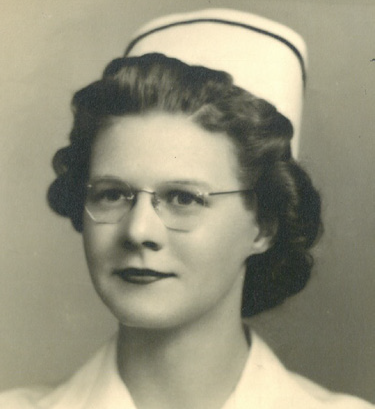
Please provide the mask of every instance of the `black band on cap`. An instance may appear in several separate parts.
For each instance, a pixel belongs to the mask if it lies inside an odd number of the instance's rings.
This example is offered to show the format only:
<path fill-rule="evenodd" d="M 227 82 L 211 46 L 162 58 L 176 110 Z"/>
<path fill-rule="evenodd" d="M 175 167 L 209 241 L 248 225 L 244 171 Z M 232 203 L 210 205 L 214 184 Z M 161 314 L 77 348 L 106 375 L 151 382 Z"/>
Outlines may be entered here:
<path fill-rule="evenodd" d="M 301 66 L 302 77 L 304 88 L 306 84 L 306 69 L 303 57 L 297 48 L 289 41 L 283 37 L 263 29 L 249 25 L 241 23 L 218 19 L 194 19 L 192 20 L 181 21 L 161 26 L 156 28 L 142 34 L 137 37 L 131 41 L 125 52 L 125 56 L 127 56 L 137 43 L 142 39 L 156 32 L 160 31 L 177 26 L 181 25 L 185 25 L 206 22 L 213 23 L 217 23 L 235 26 L 243 28 L 259 33 L 266 35 L 275 39 L 281 42 L 291 49 L 296 56 Z"/>

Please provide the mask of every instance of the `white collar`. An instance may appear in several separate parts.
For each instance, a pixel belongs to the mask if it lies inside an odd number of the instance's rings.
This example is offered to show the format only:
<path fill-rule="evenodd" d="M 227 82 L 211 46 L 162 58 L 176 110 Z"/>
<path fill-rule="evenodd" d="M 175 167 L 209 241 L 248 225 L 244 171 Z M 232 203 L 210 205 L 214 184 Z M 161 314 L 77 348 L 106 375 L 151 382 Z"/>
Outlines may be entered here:
<path fill-rule="evenodd" d="M 372 408 L 372 406 L 356 398 L 331 393 L 302 377 L 287 371 L 266 344 L 255 333 L 251 331 L 251 347 L 247 361 L 240 379 L 234 391 L 221 409 L 301 409 L 313 409 L 344 408 L 359 409 Z M 117 337 L 113 337 L 107 344 L 103 346 L 93 358 L 85 365 L 67 382 L 43 398 L 39 403 L 41 408 L 60 409 L 137 409 L 129 392 L 122 380 L 117 369 L 116 356 Z"/>

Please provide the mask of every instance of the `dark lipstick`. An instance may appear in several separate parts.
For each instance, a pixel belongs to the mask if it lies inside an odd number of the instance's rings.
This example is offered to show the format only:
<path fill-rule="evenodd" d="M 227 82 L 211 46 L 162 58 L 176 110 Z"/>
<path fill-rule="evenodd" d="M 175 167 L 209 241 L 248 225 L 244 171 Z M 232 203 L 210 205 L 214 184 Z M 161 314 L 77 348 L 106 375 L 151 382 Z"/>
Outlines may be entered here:
<path fill-rule="evenodd" d="M 147 269 L 129 268 L 116 270 L 115 269 L 114 274 L 117 275 L 127 282 L 135 284 L 149 284 L 159 280 L 161 280 L 166 278 L 175 277 L 175 274 L 171 273 L 163 273 L 155 270 Z"/>

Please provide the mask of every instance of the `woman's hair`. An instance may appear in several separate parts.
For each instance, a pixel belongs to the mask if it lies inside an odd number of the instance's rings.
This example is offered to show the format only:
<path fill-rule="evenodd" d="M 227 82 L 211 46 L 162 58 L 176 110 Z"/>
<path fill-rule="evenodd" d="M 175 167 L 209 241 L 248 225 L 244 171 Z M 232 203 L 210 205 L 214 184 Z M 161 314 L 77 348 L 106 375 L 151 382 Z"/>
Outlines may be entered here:
<path fill-rule="evenodd" d="M 58 178 L 49 187 L 48 198 L 49 204 L 58 214 L 69 217 L 77 231 L 81 231 L 91 147 L 98 132 L 109 123 L 112 117 L 159 111 L 173 113 L 184 113 L 205 129 L 214 132 L 226 132 L 237 148 L 240 181 L 245 189 L 252 189 L 256 198 L 256 211 L 258 222 L 263 229 L 273 236 L 272 245 L 266 253 L 249 256 L 243 294 L 242 315 L 249 316 L 275 306 L 304 287 L 309 277 L 313 262 L 308 251 L 314 243 L 321 229 L 320 210 L 320 197 L 312 185 L 310 178 L 291 156 L 290 142 L 293 132 L 292 124 L 269 103 L 234 85 L 231 76 L 226 73 L 196 66 L 191 66 L 159 54 L 149 54 L 141 57 L 122 58 L 112 61 L 105 70 L 102 79 L 89 85 L 76 93 L 73 98 L 74 124 L 70 136 L 70 145 L 59 150 L 54 156 L 53 165 Z M 254 208 L 254 195 L 250 195 L 247 202 Z"/>

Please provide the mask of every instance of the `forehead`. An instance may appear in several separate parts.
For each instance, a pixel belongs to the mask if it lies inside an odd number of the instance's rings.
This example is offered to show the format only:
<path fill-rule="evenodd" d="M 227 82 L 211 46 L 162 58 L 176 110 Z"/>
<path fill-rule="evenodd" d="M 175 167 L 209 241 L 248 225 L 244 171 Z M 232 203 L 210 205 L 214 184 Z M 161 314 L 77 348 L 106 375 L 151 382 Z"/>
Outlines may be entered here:
<path fill-rule="evenodd" d="M 233 143 L 226 134 L 207 131 L 183 114 L 151 113 L 146 115 L 138 115 L 113 118 L 105 129 L 100 131 L 94 143 L 91 158 L 90 177 L 112 176 L 135 183 L 146 184 L 160 183 L 164 181 L 175 180 L 198 180 L 215 186 L 229 187 L 238 184 L 237 178 L 238 170 L 237 159 Z"/>

